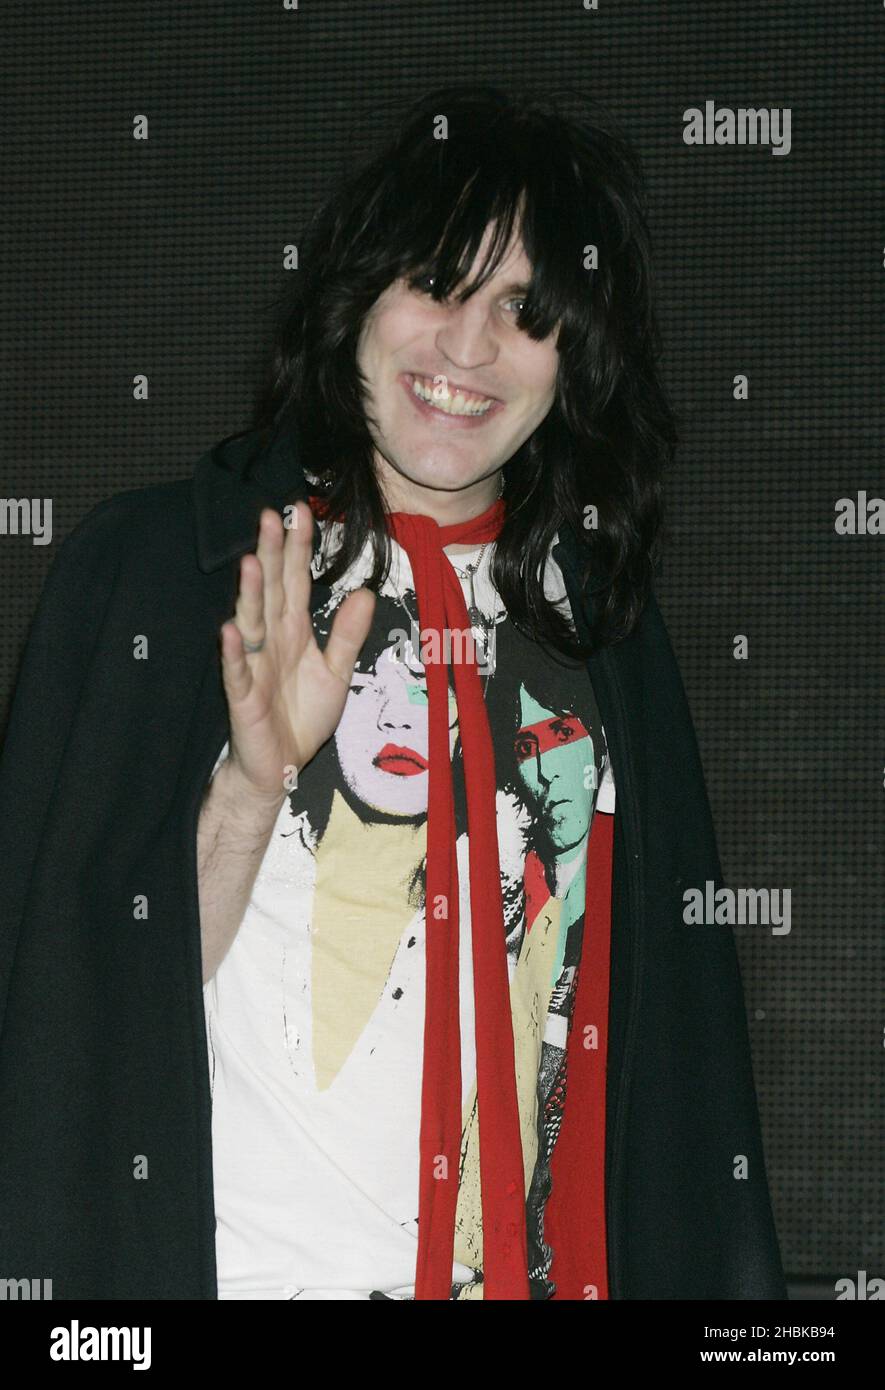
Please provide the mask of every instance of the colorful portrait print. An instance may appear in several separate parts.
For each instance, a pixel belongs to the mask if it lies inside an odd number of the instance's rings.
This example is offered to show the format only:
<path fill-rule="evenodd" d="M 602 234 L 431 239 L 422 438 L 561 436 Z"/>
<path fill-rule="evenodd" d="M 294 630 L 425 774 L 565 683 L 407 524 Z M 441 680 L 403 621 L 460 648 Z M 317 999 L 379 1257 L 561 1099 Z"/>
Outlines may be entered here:
<path fill-rule="evenodd" d="M 333 736 L 323 745 L 301 779 L 304 788 L 310 787 L 310 822 L 317 841 L 323 837 L 334 797 L 343 798 L 361 823 L 426 820 L 428 795 L 429 710 L 425 670 L 411 641 L 408 614 L 392 595 L 378 592 L 371 627 L 356 661 L 342 715 Z M 316 582 L 312 616 L 318 643 L 324 648 L 336 611 L 348 591 L 341 588 L 326 589 L 327 598 L 315 602 L 324 586 Z M 454 691 L 450 689 L 449 708 L 450 750 L 458 749 L 458 717 Z M 307 809 L 300 788 L 289 797 L 293 817 Z M 412 611 L 416 611 L 415 593 L 407 588 L 404 596 Z"/>
<path fill-rule="evenodd" d="M 345 708 L 334 737 L 342 774 L 353 795 L 368 807 L 388 814 L 412 817 L 426 813 L 428 790 L 429 711 L 426 675 L 410 641 L 404 643 L 404 660 L 400 655 L 396 632 L 390 631 L 390 643 L 381 650 L 368 670 L 355 670 Z M 449 712 L 450 752 L 454 750 L 458 730 L 457 709 L 454 694 L 450 689 Z"/>
<path fill-rule="evenodd" d="M 561 713 L 543 706 L 522 684 L 519 691 L 521 725 L 514 738 L 517 775 L 526 800 L 542 825 L 558 859 L 568 859 L 579 850 L 589 828 L 593 799 L 586 794 L 595 784 L 594 748 L 591 735 L 576 713 Z"/>

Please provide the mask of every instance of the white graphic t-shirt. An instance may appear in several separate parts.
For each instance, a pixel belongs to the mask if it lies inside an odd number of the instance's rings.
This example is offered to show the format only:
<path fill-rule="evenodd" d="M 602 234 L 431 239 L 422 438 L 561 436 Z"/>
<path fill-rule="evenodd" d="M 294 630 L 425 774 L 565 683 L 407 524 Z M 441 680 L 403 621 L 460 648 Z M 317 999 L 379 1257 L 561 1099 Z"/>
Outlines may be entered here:
<path fill-rule="evenodd" d="M 425 986 L 424 893 L 427 811 L 428 708 L 416 600 L 408 557 L 393 541 L 393 565 L 380 593 L 338 729 L 299 776 L 280 811 L 241 924 L 228 954 L 204 989 L 211 1091 L 218 1289 L 220 1299 L 413 1299 L 418 1227 L 418 1166 Z M 480 558 L 480 547 L 449 556 L 480 611 L 494 622 L 488 657 L 479 665 L 495 750 L 499 852 L 526 1190 L 531 1297 L 550 1298 L 552 1250 L 544 1241 L 543 1214 L 550 1188 L 549 1165 L 567 1099 L 566 1048 L 583 939 L 586 847 L 594 811 L 614 811 L 614 792 L 604 734 L 586 668 L 546 653 L 515 629 L 490 583 L 488 548 L 469 587 L 468 567 Z M 482 1246 L 468 848 L 456 696 L 449 690 L 460 900 L 460 996 L 463 1124 L 452 1299 L 482 1299 Z M 309 603 L 321 647 L 341 599 L 370 572 L 369 546 L 343 581 L 331 587 L 315 581 Z M 551 555 L 544 579 L 548 597 L 570 613 L 561 574 Z M 335 523 L 321 527 L 324 547 L 336 545 Z M 327 561 L 323 550 L 313 560 L 314 577 Z M 229 752 L 224 744 L 212 775 Z"/>

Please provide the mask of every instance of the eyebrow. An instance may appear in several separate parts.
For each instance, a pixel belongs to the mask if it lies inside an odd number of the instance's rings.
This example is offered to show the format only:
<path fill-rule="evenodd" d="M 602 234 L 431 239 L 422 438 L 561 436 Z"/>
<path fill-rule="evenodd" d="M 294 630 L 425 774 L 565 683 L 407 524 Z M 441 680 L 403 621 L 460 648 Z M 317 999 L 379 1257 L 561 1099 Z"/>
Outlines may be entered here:
<path fill-rule="evenodd" d="M 531 288 L 529 284 L 520 282 L 512 282 L 500 289 L 499 293 L 508 295 L 519 294 L 524 296 L 528 294 Z"/>

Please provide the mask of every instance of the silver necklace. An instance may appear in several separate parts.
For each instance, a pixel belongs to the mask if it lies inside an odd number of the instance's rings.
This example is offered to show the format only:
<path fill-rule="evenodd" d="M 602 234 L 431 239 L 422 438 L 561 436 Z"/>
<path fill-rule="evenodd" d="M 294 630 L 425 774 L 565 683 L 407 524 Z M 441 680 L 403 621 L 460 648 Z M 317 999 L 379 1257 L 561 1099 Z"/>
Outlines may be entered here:
<path fill-rule="evenodd" d="M 479 571 L 487 548 L 492 541 L 488 540 L 482 544 L 476 563 L 468 563 L 463 572 L 449 559 L 454 571 L 462 580 L 466 579 L 469 583 L 470 601 L 468 608 L 468 617 L 475 635 L 478 628 L 480 635 L 482 664 L 487 670 L 484 695 L 488 687 L 488 682 L 495 671 L 496 657 L 497 620 L 499 613 L 499 596 L 495 587 L 491 582 L 491 560 L 489 564 L 489 582 L 494 594 L 494 610 L 490 619 L 480 610 L 476 600 L 474 577 Z M 498 501 L 503 494 L 504 488 L 503 471 L 499 479 Z"/>
<path fill-rule="evenodd" d="M 449 561 L 455 571 L 461 578 L 469 580 L 470 594 L 470 603 L 468 607 L 468 615 L 472 626 L 485 626 L 485 620 L 476 603 L 474 583 L 474 576 L 479 571 L 489 540 L 482 544 L 476 563 L 468 563 L 464 572 L 458 569 L 450 558 Z"/>
<path fill-rule="evenodd" d="M 492 585 L 495 596 L 495 604 L 492 616 L 488 618 L 480 609 L 476 601 L 474 577 L 480 570 L 486 549 L 490 542 L 486 541 L 482 547 L 476 562 L 467 564 L 465 571 L 461 571 L 450 559 L 452 567 L 462 580 L 467 580 L 469 584 L 470 600 L 468 607 L 468 617 L 474 632 L 479 628 L 481 645 L 482 665 L 489 668 L 490 674 L 486 679 L 486 686 L 491 674 L 494 674 L 495 662 L 494 647 L 495 643 L 497 618 L 499 613 L 499 596 Z M 491 576 L 491 560 L 488 568 Z"/>
<path fill-rule="evenodd" d="M 466 572 L 458 569 L 447 556 L 453 570 L 462 580 L 467 579 L 469 583 L 470 597 L 468 616 L 475 638 L 479 629 L 481 648 L 481 665 L 486 671 L 483 695 L 485 699 L 489 681 L 495 672 L 496 660 L 497 619 L 499 615 L 499 595 L 492 584 L 495 597 L 495 608 L 490 620 L 481 611 L 476 603 L 474 577 L 479 570 L 486 550 L 491 541 L 487 540 L 482 546 L 476 564 L 467 564 Z M 420 624 L 414 619 L 396 585 L 394 585 L 395 594 L 410 621 L 410 630 L 413 626 L 420 632 Z M 496 501 L 500 499 L 504 491 L 504 479 L 502 471 L 499 481 L 499 488 Z"/>
<path fill-rule="evenodd" d="M 469 581 L 470 593 L 470 604 L 468 608 L 468 615 L 475 638 L 479 635 L 479 643 L 481 660 L 479 664 L 485 671 L 483 694 L 485 699 L 489 681 L 496 671 L 496 648 L 497 620 L 500 611 L 499 596 L 495 590 L 495 603 L 493 615 L 490 620 L 479 608 L 475 598 L 474 575 L 478 572 L 485 551 L 490 542 L 485 541 L 475 564 L 468 565 L 464 573 L 448 560 L 456 574 Z M 415 629 L 420 632 L 420 624 L 413 616 L 405 602 L 405 598 L 399 591 L 398 586 L 394 585 L 395 595 L 410 621 L 410 630 Z"/>

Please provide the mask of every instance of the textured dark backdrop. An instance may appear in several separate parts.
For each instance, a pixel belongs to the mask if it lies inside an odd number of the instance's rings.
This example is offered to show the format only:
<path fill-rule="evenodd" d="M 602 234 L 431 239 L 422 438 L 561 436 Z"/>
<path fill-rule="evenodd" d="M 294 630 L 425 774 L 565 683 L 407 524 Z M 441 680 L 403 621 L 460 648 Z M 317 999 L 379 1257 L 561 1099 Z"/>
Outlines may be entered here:
<path fill-rule="evenodd" d="M 884 537 L 835 535 L 836 499 L 885 492 L 881 460 L 885 130 L 882 96 L 885 8 L 858 0 L 601 1 L 596 13 L 575 0 L 526 4 L 433 0 L 302 0 L 298 8 L 237 2 L 68 5 L 18 2 L 7 11 L 4 132 L 7 235 L 3 259 L 2 497 L 52 497 L 53 544 L 0 534 L 0 728 L 29 622 L 57 545 L 94 503 L 123 489 L 186 476 L 208 445 L 245 424 L 255 363 L 283 277 L 281 261 L 321 194 L 400 105 L 432 83 L 465 77 L 577 84 L 601 96 L 626 125 L 643 155 L 650 185 L 667 375 L 684 441 L 669 483 L 670 547 L 658 588 L 697 724 L 729 884 L 792 890 L 792 933 L 775 938 L 762 927 L 737 927 L 776 1217 L 788 1274 L 807 1279 L 885 1275 L 883 981 Z M 756 147 L 685 147 L 681 113 L 710 99 L 729 107 L 790 107 L 793 150 L 784 157 Z M 147 373 L 150 401 L 132 400 L 132 378 Z M 134 116 L 149 117 L 149 141 L 132 140 Z M 749 400 L 733 400 L 735 374 L 749 375 Z M 731 656 L 736 633 L 749 636 L 749 661 Z"/>

